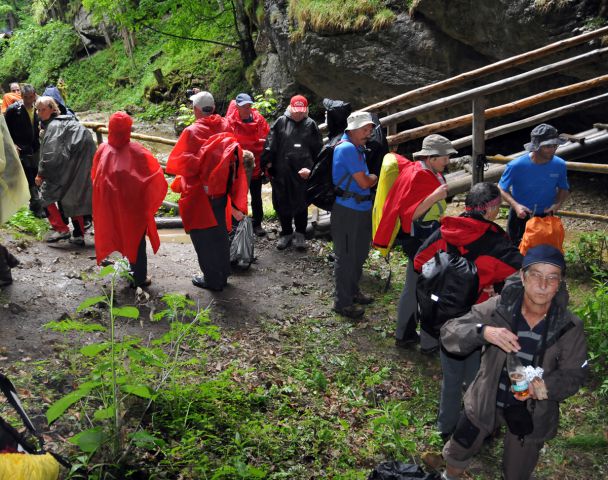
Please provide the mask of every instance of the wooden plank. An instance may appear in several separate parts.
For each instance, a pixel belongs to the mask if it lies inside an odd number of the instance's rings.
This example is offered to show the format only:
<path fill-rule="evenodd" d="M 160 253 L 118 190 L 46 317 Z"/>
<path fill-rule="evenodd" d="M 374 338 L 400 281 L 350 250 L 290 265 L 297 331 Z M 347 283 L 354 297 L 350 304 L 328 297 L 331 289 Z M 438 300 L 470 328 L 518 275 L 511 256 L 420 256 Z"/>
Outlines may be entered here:
<path fill-rule="evenodd" d="M 488 119 L 508 115 L 543 102 L 582 92 L 597 87 L 608 84 L 608 74 L 589 80 L 544 92 L 513 102 L 495 107 L 485 110 L 485 118 Z M 392 136 L 387 137 L 388 145 L 393 145 L 405 142 L 416 138 L 420 138 L 435 132 L 442 132 L 468 125 L 473 121 L 473 114 L 468 114 L 462 116 L 404 131 Z"/>
<path fill-rule="evenodd" d="M 481 95 L 487 95 L 545 76 L 589 62 L 608 53 L 608 47 L 589 52 L 545 66 L 540 67 L 530 71 L 462 92 L 435 100 L 379 119 L 383 126 L 401 122 L 415 117 L 419 115 L 434 111 L 467 101 L 471 101 L 474 98 Z"/>

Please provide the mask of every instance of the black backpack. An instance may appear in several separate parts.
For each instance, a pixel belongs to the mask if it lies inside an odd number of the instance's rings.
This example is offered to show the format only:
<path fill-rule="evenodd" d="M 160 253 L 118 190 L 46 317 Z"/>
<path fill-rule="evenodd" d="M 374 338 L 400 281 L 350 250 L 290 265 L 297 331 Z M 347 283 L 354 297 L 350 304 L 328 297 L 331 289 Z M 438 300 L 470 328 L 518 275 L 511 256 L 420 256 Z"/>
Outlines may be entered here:
<path fill-rule="evenodd" d="M 471 252 L 463 257 L 456 247 L 448 244 L 447 252 L 441 250 L 435 253 L 434 257 L 424 264 L 416 286 L 416 290 L 421 328 L 434 337 L 438 338 L 442 326 L 447 320 L 461 316 L 467 313 L 475 303 L 479 295 L 479 280 L 476 266 L 473 260 L 478 256 Z"/>
<path fill-rule="evenodd" d="M 306 192 L 307 201 L 308 205 L 312 204 L 321 209 L 331 211 L 336 197 L 336 192 L 334 187 L 332 174 L 333 170 L 333 155 L 335 147 L 342 142 L 324 145 L 317 158 L 307 181 Z"/>
<path fill-rule="evenodd" d="M 389 151 L 388 143 L 384 134 L 378 115 L 372 112 L 372 119 L 374 123 L 374 127 L 371 135 L 369 139 L 366 143 L 366 162 L 368 167 L 369 173 L 379 176 L 383 158 Z"/>

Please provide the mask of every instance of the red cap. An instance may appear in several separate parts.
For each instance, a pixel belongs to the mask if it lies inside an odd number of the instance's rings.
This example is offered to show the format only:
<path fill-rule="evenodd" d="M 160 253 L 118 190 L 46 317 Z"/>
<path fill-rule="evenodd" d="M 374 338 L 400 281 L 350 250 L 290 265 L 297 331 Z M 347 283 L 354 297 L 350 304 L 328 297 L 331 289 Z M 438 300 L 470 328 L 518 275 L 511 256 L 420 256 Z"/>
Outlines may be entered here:
<path fill-rule="evenodd" d="M 304 96 L 300 95 L 296 95 L 291 98 L 290 103 L 291 111 L 294 112 L 306 112 L 308 107 L 308 102 L 306 98 Z"/>

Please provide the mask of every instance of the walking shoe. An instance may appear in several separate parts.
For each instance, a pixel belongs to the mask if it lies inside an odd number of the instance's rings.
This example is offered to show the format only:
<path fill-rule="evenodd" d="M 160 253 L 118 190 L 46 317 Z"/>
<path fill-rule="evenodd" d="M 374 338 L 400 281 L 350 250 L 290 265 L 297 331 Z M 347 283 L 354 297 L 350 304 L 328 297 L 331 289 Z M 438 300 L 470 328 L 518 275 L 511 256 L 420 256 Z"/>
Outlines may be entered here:
<path fill-rule="evenodd" d="M 211 291 L 220 292 L 223 290 L 223 286 L 218 288 L 219 287 L 214 287 L 208 284 L 205 279 L 203 275 L 194 275 L 192 278 L 192 284 L 197 287 L 199 288 L 206 289 Z"/>
<path fill-rule="evenodd" d="M 334 306 L 333 310 L 340 315 L 350 318 L 355 319 L 361 318 L 364 314 L 365 310 L 361 307 L 353 304 L 346 307 L 340 308 Z"/>
<path fill-rule="evenodd" d="M 395 341 L 395 343 L 396 347 L 403 348 L 409 348 L 419 343 L 419 336 L 417 333 L 413 336 L 400 339 L 398 337 Z"/>
<path fill-rule="evenodd" d="M 293 234 L 290 234 L 286 235 L 281 235 L 278 240 L 276 248 L 279 250 L 283 250 L 287 248 L 291 243 L 292 242 Z"/>
<path fill-rule="evenodd" d="M 372 296 L 368 296 L 360 292 L 358 292 L 353 298 L 353 302 L 360 305 L 367 305 L 373 303 L 374 300 Z"/>
<path fill-rule="evenodd" d="M 73 237 L 69 239 L 69 243 L 78 246 L 85 246 L 85 241 L 84 237 L 80 236 L 76 237 Z"/>
<path fill-rule="evenodd" d="M 266 231 L 265 230 L 261 225 L 258 225 L 253 227 L 254 234 L 259 237 L 262 237 L 266 235 Z"/>
<path fill-rule="evenodd" d="M 297 250 L 302 251 L 306 250 L 306 242 L 305 235 L 302 233 L 296 232 L 295 235 L 294 241 L 294 245 Z"/>
<path fill-rule="evenodd" d="M 57 242 L 61 240 L 69 239 L 71 235 L 69 231 L 64 232 L 54 231 L 47 235 L 46 239 L 45 239 L 47 243 L 53 243 Z"/>

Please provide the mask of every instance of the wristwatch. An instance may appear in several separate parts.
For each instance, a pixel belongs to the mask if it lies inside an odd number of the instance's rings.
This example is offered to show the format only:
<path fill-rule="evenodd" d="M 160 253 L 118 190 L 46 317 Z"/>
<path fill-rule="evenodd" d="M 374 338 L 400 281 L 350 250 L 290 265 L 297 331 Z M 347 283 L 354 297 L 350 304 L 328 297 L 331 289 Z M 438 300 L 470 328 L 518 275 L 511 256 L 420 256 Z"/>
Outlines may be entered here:
<path fill-rule="evenodd" d="M 476 331 L 478 335 L 482 335 L 483 334 L 483 330 L 486 325 L 481 323 L 477 323 L 479 324 L 476 324 Z"/>

